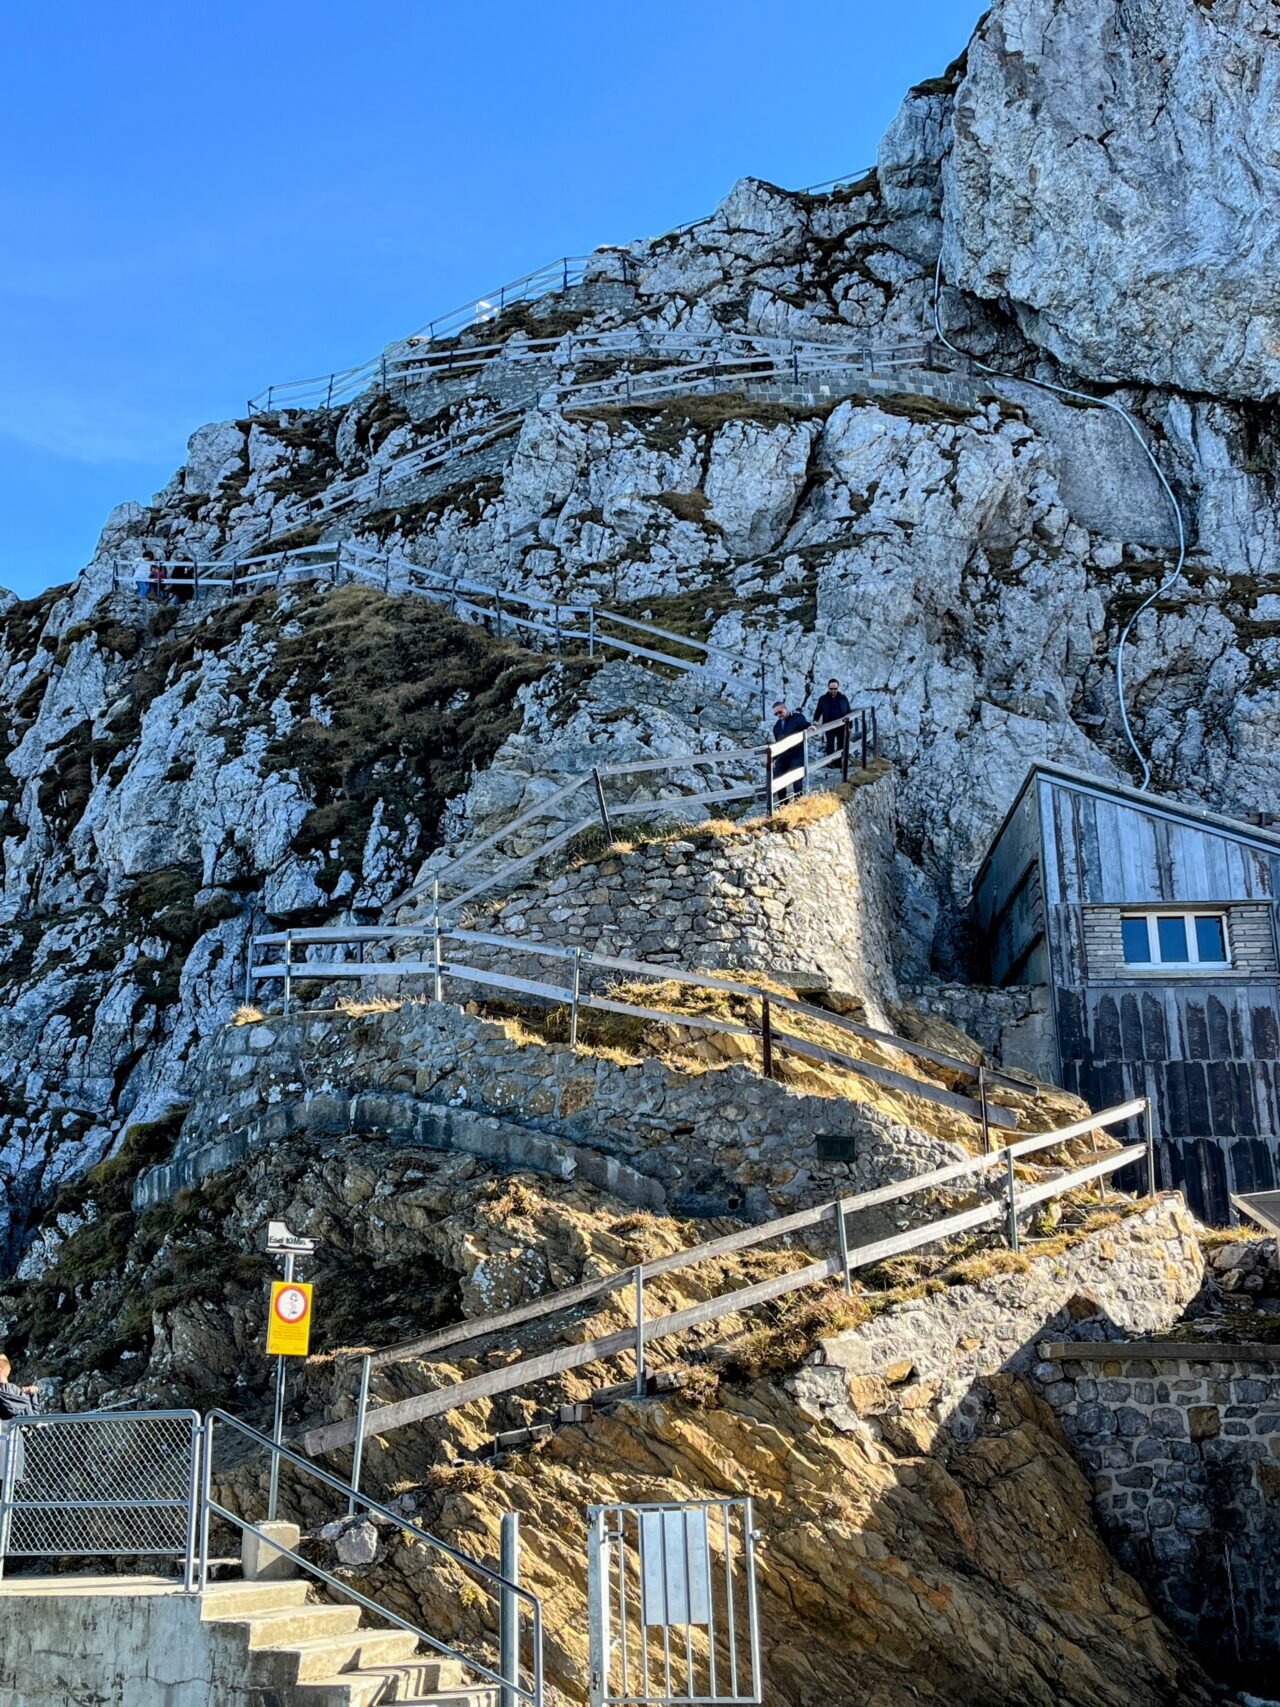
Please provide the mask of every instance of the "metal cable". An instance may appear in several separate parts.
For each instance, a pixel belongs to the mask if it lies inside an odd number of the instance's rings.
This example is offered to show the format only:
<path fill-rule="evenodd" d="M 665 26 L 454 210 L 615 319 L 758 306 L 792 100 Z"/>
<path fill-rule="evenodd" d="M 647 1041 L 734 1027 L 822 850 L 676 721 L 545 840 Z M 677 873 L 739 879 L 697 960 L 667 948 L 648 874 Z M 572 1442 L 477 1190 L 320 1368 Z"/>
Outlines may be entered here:
<path fill-rule="evenodd" d="M 933 314 L 936 335 L 947 348 L 987 374 L 1031 385 L 1056 394 L 1108 409 L 1120 417 L 1134 437 L 1155 472 L 1166 497 L 1176 525 L 1178 544 L 1176 564 L 1172 572 L 1131 614 L 1120 635 L 1116 652 L 1116 676 L 1119 712 L 1124 733 L 1141 769 L 1140 788 L 1148 788 L 1152 769 L 1133 733 L 1126 703 L 1124 680 L 1124 652 L 1131 632 L 1138 618 L 1181 580 L 1184 571 L 1186 556 L 1186 534 L 1182 509 L 1156 457 L 1131 414 L 1116 402 L 1048 381 L 1002 372 L 961 349 L 946 336 L 941 326 L 940 301 L 943 287 L 940 252 L 935 267 Z"/>

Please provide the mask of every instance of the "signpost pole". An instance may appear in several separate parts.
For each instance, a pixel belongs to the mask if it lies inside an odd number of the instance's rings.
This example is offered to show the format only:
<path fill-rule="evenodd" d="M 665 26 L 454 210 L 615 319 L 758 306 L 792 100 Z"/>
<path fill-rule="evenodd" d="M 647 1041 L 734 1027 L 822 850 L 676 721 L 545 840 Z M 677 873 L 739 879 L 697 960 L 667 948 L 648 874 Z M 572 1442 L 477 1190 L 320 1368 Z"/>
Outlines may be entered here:
<path fill-rule="evenodd" d="M 283 1433 L 286 1359 L 283 1355 L 277 1355 L 274 1413 L 272 1440 L 277 1449 L 282 1443 Z M 280 1458 L 278 1452 L 273 1452 L 271 1458 L 268 1509 L 268 1522 L 274 1522 L 277 1515 Z M 284 1278 L 287 1284 L 294 1280 L 295 1258 L 292 1252 L 285 1256 Z"/>

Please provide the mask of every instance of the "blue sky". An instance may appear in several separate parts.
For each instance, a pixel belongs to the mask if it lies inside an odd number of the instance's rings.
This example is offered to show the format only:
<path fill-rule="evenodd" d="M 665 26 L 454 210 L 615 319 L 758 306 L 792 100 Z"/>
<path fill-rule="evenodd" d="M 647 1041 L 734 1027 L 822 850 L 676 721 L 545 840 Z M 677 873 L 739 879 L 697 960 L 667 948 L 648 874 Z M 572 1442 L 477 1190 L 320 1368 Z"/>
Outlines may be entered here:
<path fill-rule="evenodd" d="M 27 596 L 77 573 L 115 502 L 149 498 L 183 460 L 187 435 L 199 424 L 243 413 L 244 399 L 270 382 L 319 373 L 369 357 L 391 338 L 556 256 L 657 232 L 710 210 L 737 177 L 751 173 L 794 188 L 867 165 L 907 86 L 939 72 L 964 46 L 981 0 L 908 0 L 888 9 L 857 0 L 812 0 L 800 7 L 750 0 L 652 0 L 641 8 L 564 0 L 549 8 L 497 0 L 480 7 L 392 0 L 222 0 L 218 6 L 67 0 L 10 15 L 0 134 L 0 582 Z"/>

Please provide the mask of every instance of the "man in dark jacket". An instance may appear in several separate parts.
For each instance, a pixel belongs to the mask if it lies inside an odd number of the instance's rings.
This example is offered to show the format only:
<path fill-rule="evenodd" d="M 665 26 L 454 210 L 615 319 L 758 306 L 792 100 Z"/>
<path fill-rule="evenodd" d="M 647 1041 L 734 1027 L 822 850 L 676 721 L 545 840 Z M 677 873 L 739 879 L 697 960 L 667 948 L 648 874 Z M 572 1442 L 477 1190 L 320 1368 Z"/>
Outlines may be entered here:
<path fill-rule="evenodd" d="M 17 1483 L 23 1479 L 25 1472 L 24 1442 L 20 1433 L 16 1433 L 11 1442 L 4 1437 L 11 1432 L 6 1425 L 16 1419 L 37 1416 L 39 1412 L 38 1390 L 35 1385 L 20 1386 L 9 1381 L 12 1371 L 10 1360 L 0 1353 L 0 1472 L 4 1471 L 8 1451 L 13 1452 L 12 1482 Z"/>
<path fill-rule="evenodd" d="M 784 700 L 779 699 L 774 705 L 773 741 L 777 743 L 810 728 L 809 721 L 800 710 L 789 711 Z M 773 758 L 773 774 L 775 779 L 801 767 L 804 758 L 802 742 L 795 742 Z M 802 782 L 798 781 L 778 793 L 778 798 L 784 799 L 791 795 L 799 796 Z"/>
<path fill-rule="evenodd" d="M 831 678 L 828 683 L 827 690 L 817 702 L 814 723 L 819 726 L 841 723 L 839 728 L 828 728 L 825 735 L 825 754 L 830 755 L 843 749 L 848 739 L 848 725 L 840 721 L 850 716 L 850 704 L 847 698 L 840 690 L 838 680 Z"/>
<path fill-rule="evenodd" d="M 9 1358 L 0 1353 L 0 1421 L 39 1415 L 38 1389 L 34 1384 L 22 1386 L 11 1383 L 12 1367 Z"/>

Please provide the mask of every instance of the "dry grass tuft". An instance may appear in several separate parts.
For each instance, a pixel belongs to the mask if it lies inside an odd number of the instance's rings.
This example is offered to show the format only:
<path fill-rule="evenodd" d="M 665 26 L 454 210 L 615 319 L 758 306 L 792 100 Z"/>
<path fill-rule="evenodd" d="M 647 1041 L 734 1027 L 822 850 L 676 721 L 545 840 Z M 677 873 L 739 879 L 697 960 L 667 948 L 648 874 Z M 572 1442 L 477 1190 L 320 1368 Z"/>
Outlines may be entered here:
<path fill-rule="evenodd" d="M 731 1347 L 722 1365 L 722 1372 L 728 1379 L 753 1380 L 795 1369 L 822 1337 L 854 1328 L 869 1318 L 867 1304 L 832 1287 L 822 1295 L 795 1294 L 778 1304 L 775 1322 L 751 1330 Z"/>
<path fill-rule="evenodd" d="M 343 996 L 335 1004 L 336 1011 L 350 1017 L 359 1017 L 371 1014 L 395 1012 L 400 1010 L 404 1004 L 402 1000 L 382 995 L 373 995 L 366 997 Z"/>
<path fill-rule="evenodd" d="M 259 1023 L 267 1017 L 260 1008 L 250 1004 L 243 1004 L 236 1008 L 231 1017 L 231 1024 L 235 1026 L 242 1026 Z"/>

